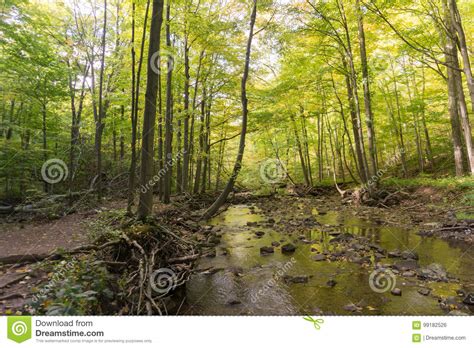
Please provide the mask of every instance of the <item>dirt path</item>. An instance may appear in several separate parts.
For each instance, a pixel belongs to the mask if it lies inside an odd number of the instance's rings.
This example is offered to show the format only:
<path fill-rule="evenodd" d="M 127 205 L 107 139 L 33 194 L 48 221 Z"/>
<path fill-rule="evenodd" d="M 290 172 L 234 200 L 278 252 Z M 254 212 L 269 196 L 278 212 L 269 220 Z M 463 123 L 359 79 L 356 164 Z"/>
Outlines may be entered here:
<path fill-rule="evenodd" d="M 83 213 L 74 213 L 57 220 L 45 222 L 11 223 L 0 223 L 0 257 L 3 261 L 12 260 L 16 262 L 20 260 L 29 261 L 36 259 L 39 255 L 47 254 L 59 248 L 68 249 L 87 243 L 86 220 L 93 219 L 94 215 Z M 47 272 L 37 269 L 31 264 L 23 266 L 16 264 L 7 264 L 0 267 L 0 314 L 23 314 L 23 309 L 31 298 L 32 288 L 47 281 Z"/>
<path fill-rule="evenodd" d="M 17 223 L 5 223 L 0 225 L 0 258 L 10 257 L 16 255 L 21 255 L 44 254 L 49 253 L 58 248 L 69 249 L 80 245 L 87 241 L 86 229 L 84 223 L 90 217 L 83 213 L 75 213 L 57 220 L 48 222 L 38 222 L 25 224 Z"/>
<path fill-rule="evenodd" d="M 99 210 L 118 209 L 124 206 L 124 201 L 111 201 L 105 203 L 102 207 L 86 211 L 77 212 L 52 221 L 5 222 L 0 223 L 0 259 L 6 260 L 10 259 L 28 261 L 34 261 L 38 255 L 48 254 L 59 248 L 66 250 L 89 243 L 87 222 L 98 218 Z M 48 281 L 47 270 L 36 267 L 34 263 L 24 265 L 18 264 L 0 264 L 0 314 L 25 314 L 25 308 L 30 300 L 33 293 L 32 289 Z"/>
<path fill-rule="evenodd" d="M 37 255 L 46 254 L 51 252 L 58 248 L 67 250 L 88 243 L 87 221 L 91 221 L 96 218 L 99 211 L 103 211 L 111 209 L 119 209 L 125 206 L 125 202 L 120 200 L 104 202 L 103 206 L 90 210 L 76 212 L 52 221 L 16 222 L 0 222 L 0 258 L 5 258 L 12 257 L 16 255 Z"/>

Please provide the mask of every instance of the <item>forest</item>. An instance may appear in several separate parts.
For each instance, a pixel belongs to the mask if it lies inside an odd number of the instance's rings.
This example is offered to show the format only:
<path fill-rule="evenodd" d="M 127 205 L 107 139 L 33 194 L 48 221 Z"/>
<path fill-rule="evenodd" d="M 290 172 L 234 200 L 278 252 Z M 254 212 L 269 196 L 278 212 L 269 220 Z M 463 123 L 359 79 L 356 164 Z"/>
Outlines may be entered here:
<path fill-rule="evenodd" d="M 471 315 L 474 311 L 474 150 L 473 138 L 474 80 L 471 61 L 474 55 L 474 0 L 1 0 L 0 25 L 0 314 L 68 315 L 109 314 L 120 315 L 352 315 Z"/>

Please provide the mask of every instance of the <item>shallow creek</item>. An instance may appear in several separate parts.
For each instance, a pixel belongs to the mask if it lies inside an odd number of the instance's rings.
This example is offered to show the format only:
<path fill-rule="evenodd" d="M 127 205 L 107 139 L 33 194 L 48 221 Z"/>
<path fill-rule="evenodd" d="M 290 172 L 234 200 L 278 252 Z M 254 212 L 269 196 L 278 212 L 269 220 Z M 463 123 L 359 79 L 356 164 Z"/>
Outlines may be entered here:
<path fill-rule="evenodd" d="M 343 308 L 349 304 L 356 304 L 360 309 L 355 314 L 392 315 L 442 315 L 446 313 L 438 305 L 438 297 L 457 296 L 456 291 L 461 284 L 453 282 L 420 282 L 415 278 L 396 276 L 396 287 L 402 289 L 402 296 L 394 296 L 390 292 L 378 293 L 373 291 L 369 285 L 369 276 L 374 267 L 345 261 L 313 261 L 316 252 L 331 252 L 334 247 L 330 241 L 332 237 L 325 227 L 365 237 L 388 251 L 414 249 L 419 255 L 418 263 L 421 267 L 434 263 L 441 264 L 449 274 L 459 279 L 461 283 L 474 283 L 474 251 L 468 247 L 454 246 L 440 239 L 419 237 L 413 229 L 388 227 L 370 219 L 362 219 L 346 212 L 332 211 L 322 214 L 314 209 L 313 214 L 318 224 L 303 234 L 314 244 L 301 242 L 297 237 L 303 233 L 289 234 L 279 230 L 278 217 L 272 227 L 262 223 L 268 219 L 261 210 L 250 205 L 233 205 L 222 214 L 208 222 L 222 236 L 220 244 L 216 248 L 216 257 L 202 257 L 197 264 L 198 271 L 186 285 L 187 302 L 181 314 L 220 315 L 281 315 L 328 314 L 345 315 L 353 313 Z M 275 253 L 263 256 L 259 253 L 262 246 L 271 246 L 272 242 L 293 243 L 297 248 L 293 254 L 282 254 L 281 247 L 275 247 Z M 287 283 L 282 276 L 308 276 L 307 283 Z M 417 292 L 421 287 L 433 289 L 428 297 Z M 394 259 L 386 258 L 379 261 L 388 264 L 393 263 Z M 259 239 L 255 234 L 258 230 L 266 233 Z M 330 280 L 336 282 L 335 286 L 327 285 Z"/>

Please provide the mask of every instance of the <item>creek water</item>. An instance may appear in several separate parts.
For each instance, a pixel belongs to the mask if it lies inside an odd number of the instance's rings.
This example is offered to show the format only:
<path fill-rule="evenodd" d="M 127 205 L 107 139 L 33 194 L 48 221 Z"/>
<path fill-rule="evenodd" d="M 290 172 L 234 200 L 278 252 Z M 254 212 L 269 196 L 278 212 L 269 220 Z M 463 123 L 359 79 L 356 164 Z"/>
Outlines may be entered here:
<path fill-rule="evenodd" d="M 438 304 L 438 297 L 456 296 L 456 291 L 462 283 L 474 283 L 474 252 L 465 246 L 453 245 L 440 239 L 419 237 L 412 228 L 388 227 L 370 219 L 363 219 L 342 211 L 329 211 L 322 216 L 315 208 L 313 212 L 318 225 L 304 233 L 307 240 L 316 240 L 313 244 L 299 242 L 296 237 L 302 233 L 289 234 L 279 230 L 278 218 L 273 226 L 262 223 L 268 219 L 262 211 L 251 205 L 235 205 L 208 222 L 222 234 L 221 242 L 216 248 L 216 258 L 203 257 L 198 262 L 197 270 L 213 270 L 206 272 L 199 272 L 192 276 L 186 287 L 186 305 L 182 314 L 217 315 L 286 315 L 323 314 L 345 315 L 352 314 L 343 307 L 352 303 L 361 308 L 356 314 L 375 315 L 441 315 L 445 314 Z M 402 296 L 394 296 L 389 292 L 379 293 L 372 290 L 369 284 L 369 276 L 374 266 L 364 266 L 346 261 L 314 261 L 315 250 L 332 252 L 331 236 L 322 226 L 365 237 L 388 251 L 396 249 L 402 250 L 413 249 L 418 253 L 420 267 L 435 263 L 441 264 L 449 274 L 459 279 L 460 283 L 448 282 L 420 282 L 415 278 L 395 277 L 396 287 L 402 289 Z M 296 245 L 296 252 L 285 255 L 278 246 L 274 253 L 264 256 L 260 255 L 260 247 L 267 246 L 276 241 L 282 244 L 290 242 Z M 284 281 L 284 276 L 308 276 L 307 283 L 289 283 Z M 422 286 L 432 289 L 430 296 L 424 296 L 417 292 Z M 256 230 L 266 232 L 260 239 L 255 236 Z M 393 259 L 385 258 L 379 262 L 393 263 Z M 328 286 L 328 280 L 335 280 L 336 286 Z"/>

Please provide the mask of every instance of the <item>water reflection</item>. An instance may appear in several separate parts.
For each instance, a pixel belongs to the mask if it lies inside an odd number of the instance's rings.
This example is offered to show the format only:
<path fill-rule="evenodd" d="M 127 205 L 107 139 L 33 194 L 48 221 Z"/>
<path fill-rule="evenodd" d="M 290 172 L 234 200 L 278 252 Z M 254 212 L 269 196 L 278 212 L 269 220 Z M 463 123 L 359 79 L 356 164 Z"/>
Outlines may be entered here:
<path fill-rule="evenodd" d="M 217 271 L 212 274 L 195 274 L 187 284 L 187 306 L 181 314 L 222 315 L 279 315 L 314 314 L 322 311 L 327 314 L 351 314 L 342 308 L 351 303 L 360 307 L 363 314 L 407 315 L 411 314 L 430 315 L 444 315 L 433 296 L 426 297 L 418 293 L 419 285 L 402 277 L 397 277 L 397 286 L 403 290 L 403 296 L 393 296 L 388 293 L 375 293 L 369 288 L 368 279 L 370 270 L 353 263 L 342 261 L 314 261 L 313 257 L 317 252 L 335 253 L 338 247 L 329 241 L 338 233 L 349 233 L 365 237 L 371 242 L 379 245 L 386 250 L 415 250 L 419 256 L 419 265 L 424 266 L 434 262 L 439 263 L 462 281 L 470 282 L 474 281 L 474 260 L 472 252 L 468 252 L 466 247 L 453 246 L 442 240 L 431 238 L 423 238 L 415 234 L 414 230 L 380 225 L 379 221 L 365 220 L 333 210 L 326 213 L 313 209 L 316 219 L 320 225 L 305 234 L 308 244 L 297 240 L 298 233 L 294 234 L 281 233 L 277 228 L 263 224 L 253 225 L 268 219 L 256 208 L 245 205 L 231 206 L 226 212 L 209 222 L 219 227 L 223 233 L 221 243 L 217 248 L 217 258 L 204 258 L 199 261 L 198 269 L 212 268 Z M 284 243 L 293 242 L 298 248 L 292 255 L 284 255 L 277 246 L 274 253 L 267 256 L 260 255 L 260 247 L 270 246 L 272 242 Z M 442 296 L 455 296 L 460 284 L 444 283 L 429 283 L 434 294 Z M 306 276 L 308 281 L 300 283 L 285 282 L 280 276 L 275 281 L 275 273 L 293 257 L 295 261 L 285 274 L 290 277 Z M 255 235 L 256 231 L 266 232 L 260 239 Z M 335 286 L 328 286 L 329 279 L 335 281 Z M 382 262 L 392 262 L 389 258 Z M 223 255 L 224 248 L 228 252 Z"/>

